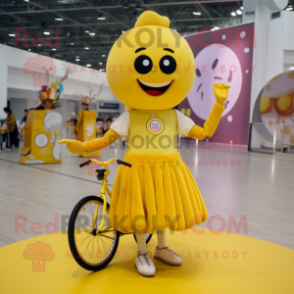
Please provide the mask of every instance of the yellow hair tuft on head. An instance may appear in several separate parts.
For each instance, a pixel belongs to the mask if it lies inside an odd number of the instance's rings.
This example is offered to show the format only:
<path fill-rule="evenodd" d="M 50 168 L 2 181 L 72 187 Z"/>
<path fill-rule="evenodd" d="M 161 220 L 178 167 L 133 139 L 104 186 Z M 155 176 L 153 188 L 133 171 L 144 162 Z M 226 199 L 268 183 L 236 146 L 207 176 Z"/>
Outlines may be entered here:
<path fill-rule="evenodd" d="M 154 26 L 169 27 L 170 23 L 170 21 L 168 17 L 162 16 L 152 11 L 146 11 L 140 15 L 136 22 L 134 27 L 148 26 L 152 25 Z"/>

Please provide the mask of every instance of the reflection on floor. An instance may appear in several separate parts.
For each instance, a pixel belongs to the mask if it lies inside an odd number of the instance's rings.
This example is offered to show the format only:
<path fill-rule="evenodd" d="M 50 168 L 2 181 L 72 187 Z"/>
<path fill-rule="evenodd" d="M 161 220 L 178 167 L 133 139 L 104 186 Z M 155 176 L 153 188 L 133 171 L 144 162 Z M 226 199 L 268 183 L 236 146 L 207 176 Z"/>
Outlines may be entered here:
<path fill-rule="evenodd" d="M 225 234 L 230 231 L 264 240 L 290 248 L 294 250 L 294 235 L 293 231 L 294 215 L 294 183 L 293 179 L 294 165 L 294 154 L 281 154 L 273 155 L 253 153 L 247 153 L 245 148 L 241 149 L 215 148 L 217 147 L 195 149 L 195 145 L 188 147 L 183 143 L 180 152 L 193 174 L 207 205 L 211 220 L 201 226 L 205 228 L 223 229 Z M 63 148 L 63 164 L 26 166 L 17 164 L 19 150 L 3 150 L 0 154 L 0 185 L 1 189 L 0 204 L 0 247 L 25 239 L 34 237 L 40 234 L 46 234 L 45 226 L 49 223 L 56 223 L 59 231 L 66 229 L 66 223 L 73 207 L 81 197 L 98 193 L 100 186 L 92 169 L 79 169 L 82 159 L 71 154 Z M 113 157 L 122 158 L 125 151 L 119 148 L 110 148 L 102 151 L 101 156 L 105 160 Z M 109 185 L 113 183 L 117 165 L 112 165 L 109 180 Z M 40 223 L 38 231 L 34 229 L 33 223 Z"/>

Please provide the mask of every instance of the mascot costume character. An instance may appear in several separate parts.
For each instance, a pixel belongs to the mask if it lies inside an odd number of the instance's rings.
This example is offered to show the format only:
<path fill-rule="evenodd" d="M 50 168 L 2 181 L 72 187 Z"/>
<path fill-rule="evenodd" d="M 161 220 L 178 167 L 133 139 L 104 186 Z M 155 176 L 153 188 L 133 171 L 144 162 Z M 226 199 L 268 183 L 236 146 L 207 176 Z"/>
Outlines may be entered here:
<path fill-rule="evenodd" d="M 63 140 L 59 143 L 66 143 L 70 153 L 79 154 L 92 153 L 108 146 L 120 137 L 127 136 L 129 141 L 127 151 L 123 160 L 132 164 L 132 168 L 119 166 L 114 183 L 109 214 L 109 220 L 113 228 L 124 233 L 135 232 L 139 250 L 135 263 L 138 273 L 145 276 L 155 276 L 156 270 L 153 262 L 147 251 L 145 237 L 145 232 L 152 233 L 157 229 L 158 243 L 154 254 L 155 258 L 169 265 L 180 266 L 183 260 L 165 244 L 165 228 L 175 231 L 186 230 L 207 220 L 208 214 L 204 201 L 196 183 L 189 169 L 183 161 L 177 150 L 176 139 L 178 135 L 201 140 L 214 134 L 225 108 L 224 104 L 228 96 L 228 84 L 215 84 L 212 90 L 217 99 L 203 128 L 195 125 L 192 120 L 174 108 L 187 96 L 193 85 L 195 78 L 195 63 L 193 54 L 186 40 L 175 31 L 169 28 L 170 21 L 167 17 L 163 17 L 150 10 L 141 14 L 136 23 L 134 28 L 124 33 L 114 44 L 109 54 L 107 62 L 107 77 L 110 88 L 119 101 L 128 107 L 128 111 L 124 112 L 111 126 L 110 130 L 101 138 L 82 143 L 74 140 Z"/>

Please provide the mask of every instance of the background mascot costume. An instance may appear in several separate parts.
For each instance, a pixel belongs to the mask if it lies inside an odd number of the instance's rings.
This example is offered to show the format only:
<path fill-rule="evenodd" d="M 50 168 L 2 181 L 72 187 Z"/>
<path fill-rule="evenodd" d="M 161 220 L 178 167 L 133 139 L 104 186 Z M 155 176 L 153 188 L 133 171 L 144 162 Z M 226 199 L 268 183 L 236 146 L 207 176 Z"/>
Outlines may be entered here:
<path fill-rule="evenodd" d="M 110 130 L 101 138 L 82 143 L 74 140 L 63 140 L 59 143 L 66 143 L 69 150 L 75 154 L 92 153 L 111 144 L 121 136 L 128 136 L 129 140 L 128 148 L 123 160 L 132 164 L 132 168 L 120 165 L 118 169 L 114 184 L 109 215 L 110 222 L 114 229 L 126 233 L 135 231 L 139 252 L 135 262 L 138 273 L 145 276 L 154 276 L 156 272 L 155 266 L 147 251 L 144 232 L 152 233 L 157 229 L 158 245 L 155 250 L 154 258 L 171 265 L 178 266 L 183 262 L 178 255 L 165 245 L 165 229 L 180 231 L 188 229 L 207 220 L 208 216 L 206 207 L 196 183 L 189 169 L 183 161 L 177 150 L 177 135 L 189 137 L 200 140 L 213 135 L 224 111 L 224 103 L 227 99 L 229 86 L 225 84 L 215 84 L 213 90 L 216 101 L 203 128 L 195 125 L 192 120 L 180 112 L 172 108 L 176 106 L 187 96 L 193 85 L 195 77 L 195 63 L 193 54 L 186 40 L 175 31 L 169 28 L 169 19 L 147 10 L 138 19 L 134 28 L 124 33 L 115 43 L 110 52 L 107 63 L 107 77 L 110 88 L 116 97 L 130 109 L 122 114 L 111 126 Z"/>

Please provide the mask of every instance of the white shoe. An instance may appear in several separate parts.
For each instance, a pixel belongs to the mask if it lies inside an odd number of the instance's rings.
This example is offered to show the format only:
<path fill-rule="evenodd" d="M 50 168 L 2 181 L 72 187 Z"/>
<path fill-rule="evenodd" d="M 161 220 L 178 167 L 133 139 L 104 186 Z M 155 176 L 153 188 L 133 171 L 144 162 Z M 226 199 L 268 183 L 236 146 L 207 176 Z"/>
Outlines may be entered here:
<path fill-rule="evenodd" d="M 144 253 L 146 254 L 138 254 L 138 255 L 135 261 L 135 265 L 139 274 L 140 274 L 147 277 L 151 277 L 155 276 L 156 272 L 156 269 L 152 260 L 148 253 Z"/>
<path fill-rule="evenodd" d="M 167 247 L 164 247 L 160 249 L 159 250 L 158 245 L 155 250 L 154 257 L 154 258 L 163 262 L 167 264 L 175 266 L 179 266 L 182 264 L 182 260 L 180 256 L 173 251 Z"/>

